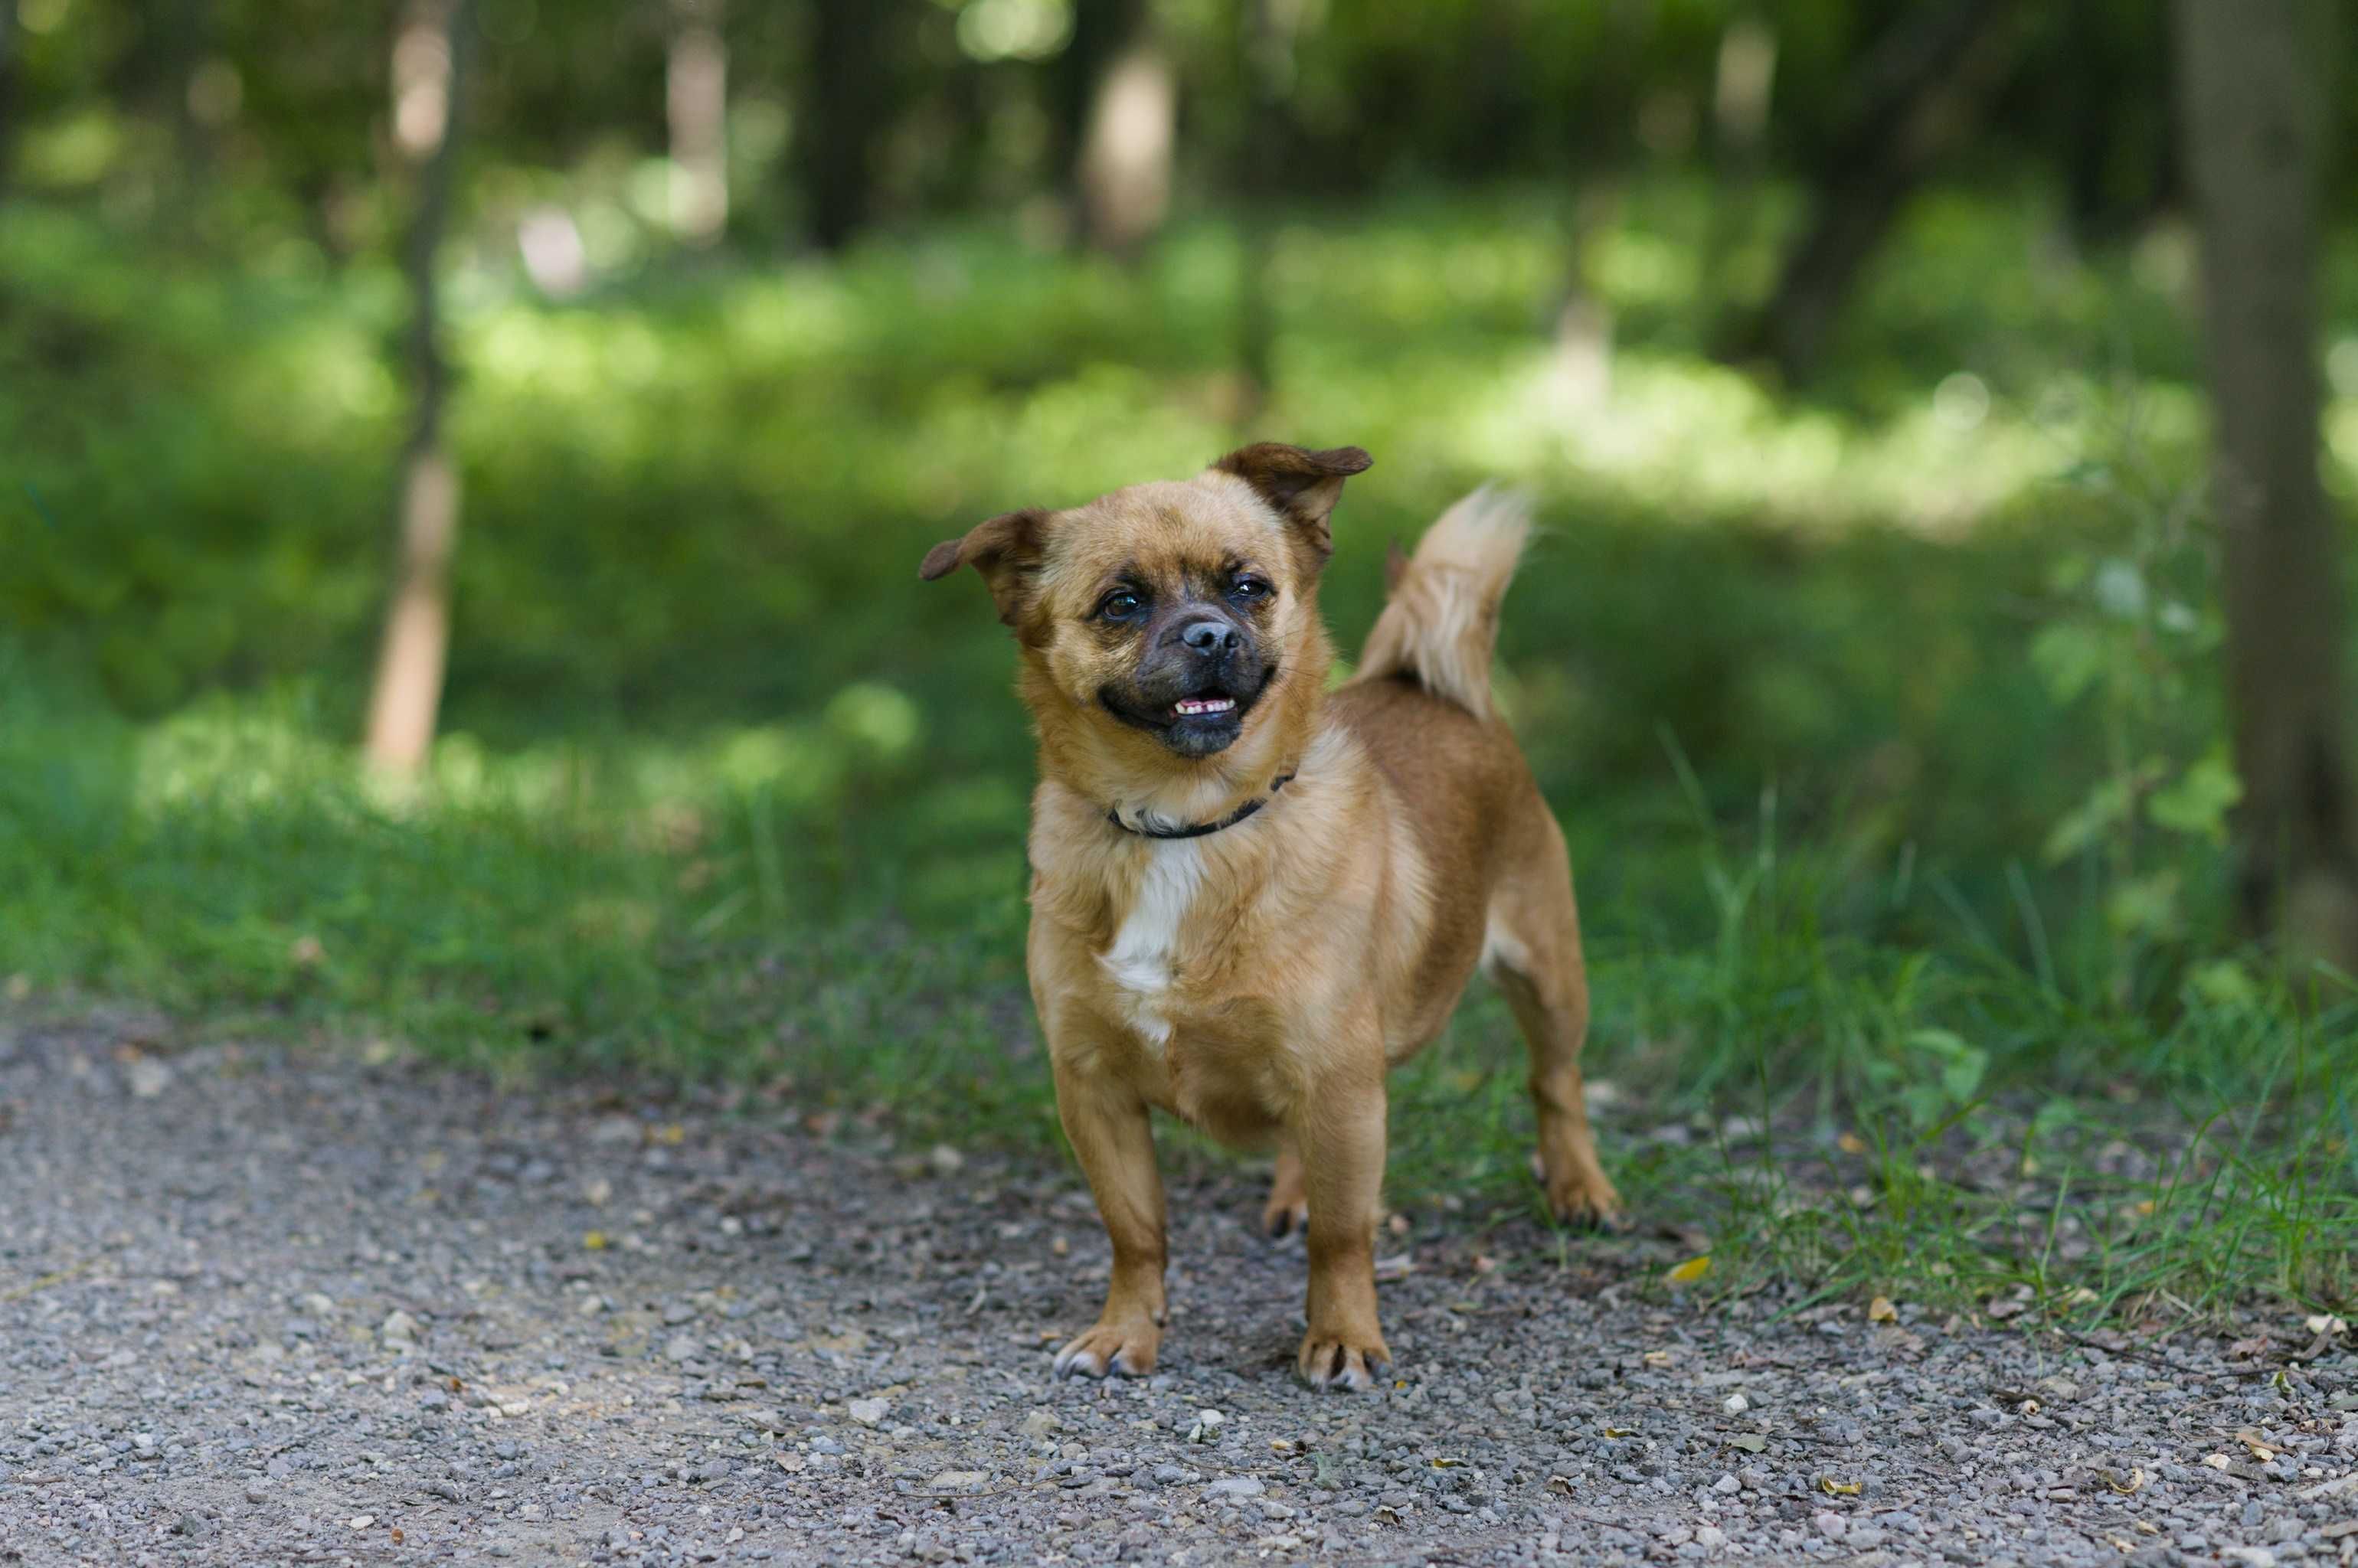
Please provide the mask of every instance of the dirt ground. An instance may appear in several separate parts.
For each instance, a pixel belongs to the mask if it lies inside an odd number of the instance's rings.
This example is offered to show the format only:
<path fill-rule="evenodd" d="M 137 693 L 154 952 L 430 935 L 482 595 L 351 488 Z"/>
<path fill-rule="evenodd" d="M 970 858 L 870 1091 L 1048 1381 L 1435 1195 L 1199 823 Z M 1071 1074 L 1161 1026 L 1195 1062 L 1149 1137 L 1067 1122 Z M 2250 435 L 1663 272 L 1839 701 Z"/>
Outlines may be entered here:
<path fill-rule="evenodd" d="M 2288 1321 L 2254 1332 L 2095 1344 L 1900 1309 L 1898 1323 L 1869 1323 L 1857 1303 L 1692 1305 L 1663 1291 L 1663 1240 L 1564 1238 L 1520 1221 L 1480 1233 L 1426 1217 L 1393 1240 L 1383 1302 L 1397 1383 L 1372 1395 L 1314 1395 L 1293 1382 L 1303 1258 L 1252 1233 L 1259 1194 L 1240 1176 L 1184 1178 L 1174 1186 L 1173 1325 L 1159 1375 L 1144 1382 L 1055 1383 L 1053 1349 L 1093 1317 L 1106 1251 L 1085 1194 L 1068 1169 L 805 1130 L 790 1107 L 686 1102 L 596 1084 L 507 1093 L 470 1076 L 254 1046 L 177 1050 L 159 1021 L 98 1010 L 65 1021 L 0 1017 L 0 1562 L 208 1564 L 440 1562 L 1596 1563 L 1682 1560 L 1886 1563 L 2336 1563 L 2358 1554 L 2358 1368 L 2347 1346 Z"/>

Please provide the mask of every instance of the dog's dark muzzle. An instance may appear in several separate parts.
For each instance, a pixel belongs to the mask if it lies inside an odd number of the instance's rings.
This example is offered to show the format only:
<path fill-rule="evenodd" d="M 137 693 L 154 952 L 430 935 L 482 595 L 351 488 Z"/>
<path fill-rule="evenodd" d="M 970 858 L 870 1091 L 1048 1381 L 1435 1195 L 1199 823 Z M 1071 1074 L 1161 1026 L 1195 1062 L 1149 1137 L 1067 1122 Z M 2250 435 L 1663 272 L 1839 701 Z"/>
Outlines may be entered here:
<path fill-rule="evenodd" d="M 1148 633 L 1147 650 L 1131 679 L 1102 687 L 1099 700 L 1119 719 L 1156 734 L 1174 751 L 1189 757 L 1209 756 L 1228 747 L 1240 732 L 1244 718 L 1275 676 L 1276 665 L 1263 659 L 1253 630 L 1226 615 L 1199 605 L 1187 607 Z"/>

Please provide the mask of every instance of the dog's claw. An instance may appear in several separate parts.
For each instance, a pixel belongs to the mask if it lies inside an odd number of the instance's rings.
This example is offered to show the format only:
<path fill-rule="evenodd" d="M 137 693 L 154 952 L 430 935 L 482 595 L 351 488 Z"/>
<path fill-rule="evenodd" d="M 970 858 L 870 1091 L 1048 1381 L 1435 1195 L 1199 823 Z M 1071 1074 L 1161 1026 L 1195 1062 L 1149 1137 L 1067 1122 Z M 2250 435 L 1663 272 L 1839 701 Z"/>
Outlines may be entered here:
<path fill-rule="evenodd" d="M 1282 1239 L 1298 1230 L 1307 1228 L 1307 1201 L 1296 1200 L 1289 1202 L 1273 1195 L 1263 1210 L 1262 1224 L 1264 1232 L 1271 1240 Z"/>
<path fill-rule="evenodd" d="M 1389 1355 L 1382 1346 L 1355 1346 L 1340 1340 L 1312 1336 L 1304 1339 L 1297 1362 L 1301 1378 L 1314 1389 L 1356 1391 L 1376 1388 L 1390 1369 Z"/>
<path fill-rule="evenodd" d="M 1058 1352 L 1054 1363 L 1054 1375 L 1059 1379 L 1074 1377 L 1102 1379 L 1109 1376 L 1145 1377 L 1153 1371 L 1159 1348 L 1159 1331 L 1130 1328 L 1100 1323 L 1070 1342 Z"/>
<path fill-rule="evenodd" d="M 1585 1176 L 1575 1172 L 1558 1179 L 1548 1175 L 1541 1155 L 1534 1152 L 1531 1162 L 1532 1175 L 1543 1185 L 1550 1213 L 1560 1223 L 1577 1229 L 1618 1234 L 1629 1228 L 1630 1223 L 1617 1192 L 1601 1172 Z"/>

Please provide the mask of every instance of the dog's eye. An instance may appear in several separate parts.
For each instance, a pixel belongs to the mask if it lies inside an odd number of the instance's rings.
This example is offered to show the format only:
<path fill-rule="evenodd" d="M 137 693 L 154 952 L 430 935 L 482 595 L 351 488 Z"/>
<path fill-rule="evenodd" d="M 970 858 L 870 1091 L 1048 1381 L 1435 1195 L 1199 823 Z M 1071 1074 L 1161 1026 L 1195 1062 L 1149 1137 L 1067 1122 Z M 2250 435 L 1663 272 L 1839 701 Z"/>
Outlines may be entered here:
<path fill-rule="evenodd" d="M 1142 600 L 1134 592 L 1122 589 L 1109 595 L 1099 605 L 1099 615 L 1110 620 L 1124 620 L 1135 615 L 1142 606 Z"/>
<path fill-rule="evenodd" d="M 1265 597 L 1272 591 L 1270 584 L 1262 579 L 1248 573 L 1238 575 L 1232 585 L 1231 593 L 1238 598 L 1247 600 L 1256 600 Z"/>

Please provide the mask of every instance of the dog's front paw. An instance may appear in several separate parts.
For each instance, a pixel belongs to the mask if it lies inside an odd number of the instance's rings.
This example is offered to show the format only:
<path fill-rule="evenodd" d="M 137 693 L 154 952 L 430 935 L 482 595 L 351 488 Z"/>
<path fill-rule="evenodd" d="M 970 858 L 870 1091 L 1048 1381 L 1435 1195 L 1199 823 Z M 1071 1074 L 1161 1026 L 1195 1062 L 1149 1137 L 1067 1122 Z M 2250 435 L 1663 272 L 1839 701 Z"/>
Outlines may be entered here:
<path fill-rule="evenodd" d="M 1298 1369 L 1303 1379 L 1315 1390 L 1332 1389 L 1353 1391 L 1375 1388 L 1390 1368 L 1389 1353 L 1379 1337 L 1361 1345 L 1338 1335 L 1324 1334 L 1314 1328 L 1304 1338 L 1298 1356 Z"/>
<path fill-rule="evenodd" d="M 1150 1322 L 1101 1322 L 1064 1346 L 1057 1355 L 1053 1368 L 1057 1378 L 1081 1376 L 1098 1379 L 1111 1375 L 1142 1377 L 1152 1373 L 1157 1361 L 1161 1329 Z"/>

